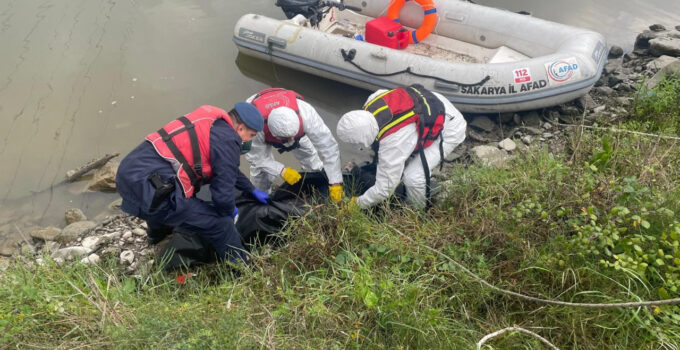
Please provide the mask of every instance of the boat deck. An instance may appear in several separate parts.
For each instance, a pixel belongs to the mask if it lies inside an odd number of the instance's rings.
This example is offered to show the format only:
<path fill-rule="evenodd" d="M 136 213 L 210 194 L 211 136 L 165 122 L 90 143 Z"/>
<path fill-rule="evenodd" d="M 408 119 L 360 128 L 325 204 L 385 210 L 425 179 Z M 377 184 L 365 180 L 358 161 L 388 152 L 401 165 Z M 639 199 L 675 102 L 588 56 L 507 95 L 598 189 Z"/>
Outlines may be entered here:
<path fill-rule="evenodd" d="M 528 59 L 529 57 L 521 53 L 504 46 L 492 49 L 482 47 L 441 35 L 432 33 L 424 40 L 420 43 L 415 45 L 409 45 L 404 51 L 410 53 L 423 56 L 452 62 L 463 63 L 500 63 L 518 61 Z M 372 20 L 372 18 L 348 11 L 342 11 L 341 13 L 335 12 L 334 16 L 328 16 L 319 24 L 319 29 L 327 33 L 337 35 L 353 38 L 359 34 L 363 35 L 366 21 Z M 329 22 L 328 17 L 335 19 Z"/>

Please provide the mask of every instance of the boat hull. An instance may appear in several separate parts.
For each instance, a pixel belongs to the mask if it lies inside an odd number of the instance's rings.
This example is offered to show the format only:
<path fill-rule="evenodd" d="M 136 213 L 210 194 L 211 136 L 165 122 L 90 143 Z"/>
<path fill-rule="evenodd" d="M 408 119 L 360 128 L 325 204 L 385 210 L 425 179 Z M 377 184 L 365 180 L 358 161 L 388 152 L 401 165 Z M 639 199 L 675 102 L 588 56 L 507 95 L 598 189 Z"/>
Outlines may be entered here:
<path fill-rule="evenodd" d="M 434 56 L 429 57 L 404 50 L 395 50 L 304 26 L 292 20 L 283 21 L 254 14 L 244 15 L 236 24 L 233 40 L 243 54 L 271 61 L 278 64 L 366 89 L 389 88 L 417 83 L 444 95 L 461 111 L 474 113 L 509 112 L 542 108 L 564 103 L 586 94 L 599 78 L 606 59 L 606 43 L 601 34 L 509 12 L 457 1 L 437 4 L 440 21 L 435 30 L 424 42 L 433 47 L 457 46 L 458 51 L 476 58 L 470 62 L 458 62 Z M 380 14 L 380 1 L 373 1 L 362 11 L 362 15 L 375 16 Z M 416 11 L 406 11 L 403 24 L 415 26 L 419 19 Z M 498 26 L 513 28 L 516 32 L 505 31 L 499 34 Z M 510 47 L 515 54 L 508 55 L 498 47 Z M 519 36 L 519 32 L 534 33 Z"/>

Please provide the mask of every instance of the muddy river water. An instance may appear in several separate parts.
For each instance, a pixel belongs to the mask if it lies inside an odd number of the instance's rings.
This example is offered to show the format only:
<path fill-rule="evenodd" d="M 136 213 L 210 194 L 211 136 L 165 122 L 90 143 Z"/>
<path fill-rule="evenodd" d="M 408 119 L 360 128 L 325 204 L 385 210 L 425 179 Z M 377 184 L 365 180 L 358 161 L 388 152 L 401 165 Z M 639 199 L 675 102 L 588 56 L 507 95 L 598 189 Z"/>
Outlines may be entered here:
<path fill-rule="evenodd" d="M 266 86 L 277 85 L 298 90 L 316 107 L 334 131 L 339 115 L 366 99 L 366 91 L 292 71 L 266 62 L 239 56 L 231 40 L 234 24 L 241 15 L 251 12 L 283 19 L 283 13 L 268 0 L 0 0 L 0 238 L 18 234 L 32 226 L 63 225 L 63 211 L 70 207 L 81 208 L 90 218 L 105 214 L 107 205 L 118 197 L 114 194 L 81 193 L 84 184 L 78 183 L 36 193 L 62 180 L 66 171 L 107 153 L 126 153 L 138 144 L 147 133 L 202 104 L 211 104 L 227 108 Z M 635 35 L 653 23 L 661 23 L 670 28 L 680 24 L 680 2 L 675 0 L 584 0 L 562 1 L 516 0 L 511 2 L 498 0 L 476 0 L 483 5 L 506 8 L 513 11 L 527 10 L 537 17 L 596 30 L 604 34 L 609 42 L 631 50 Z M 342 148 L 343 162 L 360 156 L 355 150 Z"/>

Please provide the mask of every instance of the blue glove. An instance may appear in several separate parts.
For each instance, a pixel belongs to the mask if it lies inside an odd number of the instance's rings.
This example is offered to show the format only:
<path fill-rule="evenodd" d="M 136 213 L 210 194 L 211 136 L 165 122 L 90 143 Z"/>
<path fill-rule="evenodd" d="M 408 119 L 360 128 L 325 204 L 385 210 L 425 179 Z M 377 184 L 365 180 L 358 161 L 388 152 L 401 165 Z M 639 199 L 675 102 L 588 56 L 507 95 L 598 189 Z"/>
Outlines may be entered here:
<path fill-rule="evenodd" d="M 261 191 L 257 189 L 252 190 L 252 194 L 257 200 L 263 204 L 268 204 L 269 196 L 266 192 Z"/>
<path fill-rule="evenodd" d="M 232 219 L 235 219 L 238 214 L 238 208 L 236 207 L 234 207 L 234 211 L 232 215 L 231 214 Z"/>

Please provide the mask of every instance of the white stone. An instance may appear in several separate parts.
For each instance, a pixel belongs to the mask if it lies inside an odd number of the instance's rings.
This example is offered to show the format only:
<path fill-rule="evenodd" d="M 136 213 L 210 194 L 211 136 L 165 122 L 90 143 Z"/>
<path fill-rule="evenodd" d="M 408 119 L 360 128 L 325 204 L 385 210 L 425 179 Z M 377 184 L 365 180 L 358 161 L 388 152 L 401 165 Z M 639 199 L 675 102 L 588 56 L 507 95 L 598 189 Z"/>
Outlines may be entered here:
<path fill-rule="evenodd" d="M 531 144 L 532 140 L 531 136 L 526 135 L 528 136 L 523 136 L 521 139 L 521 140 L 524 144 L 528 146 L 529 145 Z"/>
<path fill-rule="evenodd" d="M 132 237 L 132 231 L 128 231 L 130 230 L 126 231 L 125 231 L 122 236 L 123 239 L 127 239 L 131 237 Z"/>
<path fill-rule="evenodd" d="M 56 261 L 57 259 L 68 260 L 85 255 L 90 253 L 90 250 L 84 247 L 80 247 L 76 246 L 77 247 L 69 247 L 60 249 L 53 253 L 52 253 L 51 257 Z"/>
<path fill-rule="evenodd" d="M 95 264 L 99 263 L 101 259 L 100 258 L 97 254 L 90 254 L 90 255 L 82 259 L 81 260 L 80 262 L 84 264 Z"/>
<path fill-rule="evenodd" d="M 658 56 L 666 55 L 673 56 L 680 56 L 680 39 L 675 38 L 671 37 L 659 37 L 653 39 L 649 41 L 650 45 L 650 50 L 653 55 Z"/>
<path fill-rule="evenodd" d="M 141 228 L 136 228 L 132 230 L 132 233 L 137 236 L 146 236 L 146 230 L 145 230 Z"/>
<path fill-rule="evenodd" d="M 663 69 L 665 67 L 674 62 L 679 61 L 680 61 L 680 59 L 673 57 L 665 55 L 663 55 L 658 58 L 648 63 L 647 66 L 648 69 L 657 70 Z"/>
<path fill-rule="evenodd" d="M 139 225 L 145 230 L 149 229 L 148 228 L 148 226 L 146 222 L 143 222 Z"/>
<path fill-rule="evenodd" d="M 510 152 L 514 151 L 517 147 L 516 143 L 512 140 L 508 138 L 505 139 L 498 143 L 499 148 L 503 149 L 506 151 Z"/>
<path fill-rule="evenodd" d="M 506 152 L 495 147 L 483 145 L 484 146 L 477 146 L 471 149 L 471 153 L 484 165 L 489 166 L 502 166 L 509 157 Z"/>
<path fill-rule="evenodd" d="M 99 246 L 102 242 L 102 238 L 94 236 L 90 236 L 83 239 L 82 244 L 83 247 L 90 249 L 90 251 L 94 250 L 99 247 Z"/>
<path fill-rule="evenodd" d="M 45 253 L 50 254 L 57 251 L 61 246 L 59 243 L 52 241 L 47 241 L 43 247 L 42 248 L 42 253 Z"/>
<path fill-rule="evenodd" d="M 121 264 L 122 263 L 130 265 L 134 262 L 134 252 L 131 251 L 131 250 L 128 250 L 121 252 L 120 257 Z"/>
<path fill-rule="evenodd" d="M 658 85 L 664 78 L 669 77 L 673 77 L 677 78 L 680 77 L 680 61 L 676 61 L 669 64 L 662 69 L 657 72 L 652 78 L 645 81 L 645 86 L 650 89 L 652 89 Z"/>
<path fill-rule="evenodd" d="M 104 234 L 102 237 L 103 240 L 108 241 L 113 241 L 121 238 L 122 234 L 122 232 L 116 231 L 118 232 L 107 233 L 109 234 Z"/>
<path fill-rule="evenodd" d="M 605 111 L 606 107 L 606 105 L 600 105 L 602 106 L 595 107 L 593 110 L 594 113 L 600 113 L 604 111 Z"/>

